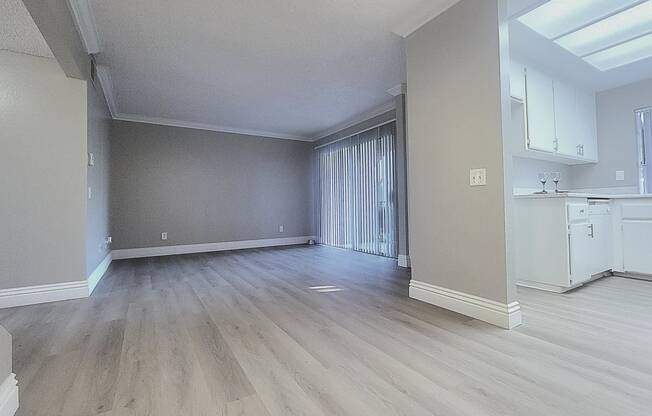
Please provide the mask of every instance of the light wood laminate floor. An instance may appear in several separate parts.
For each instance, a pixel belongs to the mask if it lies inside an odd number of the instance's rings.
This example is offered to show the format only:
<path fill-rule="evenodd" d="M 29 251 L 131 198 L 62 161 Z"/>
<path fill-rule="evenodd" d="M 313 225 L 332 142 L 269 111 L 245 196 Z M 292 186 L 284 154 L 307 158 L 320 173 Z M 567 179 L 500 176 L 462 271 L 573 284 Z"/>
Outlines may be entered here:
<path fill-rule="evenodd" d="M 409 274 L 397 268 L 392 260 L 320 246 L 295 247 L 115 261 L 91 298 L 1 310 L 0 321 L 14 336 L 14 368 L 19 381 L 21 400 L 19 415 L 111 416 L 152 415 L 356 415 L 546 415 L 652 415 L 652 283 L 620 278 L 607 278 L 565 295 L 520 289 L 525 324 L 511 332 L 407 298 Z M 318 292 L 310 287 L 334 286 L 341 291 Z"/>

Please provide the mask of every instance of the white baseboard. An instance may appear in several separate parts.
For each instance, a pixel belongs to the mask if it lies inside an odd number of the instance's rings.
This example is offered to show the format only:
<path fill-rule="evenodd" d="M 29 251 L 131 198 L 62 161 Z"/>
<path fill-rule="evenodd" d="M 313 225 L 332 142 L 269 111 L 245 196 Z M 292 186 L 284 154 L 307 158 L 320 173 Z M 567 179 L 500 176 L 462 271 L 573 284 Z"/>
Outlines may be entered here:
<path fill-rule="evenodd" d="M 401 267 L 406 268 L 410 268 L 411 266 L 410 258 L 409 255 L 398 255 L 398 266 Z"/>
<path fill-rule="evenodd" d="M 227 242 L 184 245 L 167 246 L 114 250 L 112 253 L 112 259 L 125 259 L 164 256 L 183 254 L 189 254 L 243 249 L 305 244 L 311 239 L 317 240 L 315 236 L 303 236 L 296 237 L 269 239 L 250 240 Z"/>
<path fill-rule="evenodd" d="M 88 295 L 90 296 L 99 282 L 106 272 L 110 265 L 112 260 L 112 252 L 109 252 L 103 260 L 95 269 L 87 279 L 88 283 Z"/>
<path fill-rule="evenodd" d="M 11 373 L 0 386 L 0 416 L 14 416 L 19 406 L 19 392 L 15 374 Z"/>
<path fill-rule="evenodd" d="M 6 289 L 0 290 L 0 308 L 5 308 L 66 300 L 82 298 L 89 296 L 89 289 L 87 279 L 82 281 L 68 282 L 16 288 Z"/>
<path fill-rule="evenodd" d="M 506 329 L 511 329 L 521 324 L 521 312 L 519 302 L 513 302 L 509 304 L 505 304 L 465 293 L 437 286 L 423 282 L 410 280 L 409 297 L 463 314 Z"/>

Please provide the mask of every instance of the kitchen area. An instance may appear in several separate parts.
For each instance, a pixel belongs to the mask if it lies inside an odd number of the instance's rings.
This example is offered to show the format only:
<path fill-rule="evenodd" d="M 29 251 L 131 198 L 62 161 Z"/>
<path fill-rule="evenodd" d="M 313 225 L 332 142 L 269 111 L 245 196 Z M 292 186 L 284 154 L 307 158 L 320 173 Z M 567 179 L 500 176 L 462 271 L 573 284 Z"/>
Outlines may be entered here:
<path fill-rule="evenodd" d="M 514 194 L 512 220 L 516 281 L 519 286 L 561 293 L 575 289 L 602 277 L 613 275 L 650 281 L 652 290 L 652 175 L 647 169 L 652 154 L 652 1 L 621 0 L 611 1 L 579 1 L 551 0 L 530 2 L 513 12 L 510 24 L 510 93 L 511 123 L 508 127 L 506 147 L 512 158 L 511 180 Z"/>

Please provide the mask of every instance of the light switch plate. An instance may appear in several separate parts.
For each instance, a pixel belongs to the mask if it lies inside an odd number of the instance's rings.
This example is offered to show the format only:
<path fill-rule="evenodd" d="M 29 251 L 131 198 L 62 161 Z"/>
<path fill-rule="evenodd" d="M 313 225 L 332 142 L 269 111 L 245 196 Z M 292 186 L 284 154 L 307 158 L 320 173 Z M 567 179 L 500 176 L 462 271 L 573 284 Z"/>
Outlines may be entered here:
<path fill-rule="evenodd" d="M 616 171 L 616 181 L 624 181 L 625 179 L 625 171 Z"/>
<path fill-rule="evenodd" d="M 485 186 L 487 183 L 487 176 L 486 169 L 484 168 L 479 168 L 477 169 L 471 169 L 470 172 L 470 186 Z"/>

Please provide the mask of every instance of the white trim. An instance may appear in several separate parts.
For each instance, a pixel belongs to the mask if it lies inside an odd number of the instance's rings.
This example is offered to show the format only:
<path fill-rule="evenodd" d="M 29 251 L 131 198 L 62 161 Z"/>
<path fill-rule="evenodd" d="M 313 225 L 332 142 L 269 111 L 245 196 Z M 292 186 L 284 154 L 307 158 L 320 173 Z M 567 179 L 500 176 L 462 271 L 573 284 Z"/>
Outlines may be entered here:
<path fill-rule="evenodd" d="M 403 83 L 401 83 L 391 88 L 386 91 L 389 95 L 391 95 L 395 97 L 403 94 L 407 94 L 407 84 Z"/>
<path fill-rule="evenodd" d="M 313 141 L 312 137 L 304 136 L 297 136 L 266 131 L 245 129 L 236 128 L 225 126 L 194 122 L 190 122 L 174 119 L 155 117 L 151 117 L 133 114 L 117 113 L 112 117 L 116 120 L 135 122 L 176 127 L 211 131 L 246 135 L 263 137 L 264 138 L 270 138 L 291 140 L 304 141 Z"/>
<path fill-rule="evenodd" d="M 100 52 L 100 43 L 96 28 L 96 24 L 88 0 L 68 0 L 68 5 L 72 12 L 77 30 L 78 31 L 84 47 L 88 54 L 96 54 Z"/>
<path fill-rule="evenodd" d="M 411 267 L 411 263 L 409 255 L 404 255 L 400 254 L 399 256 L 398 254 L 398 266 L 401 267 L 405 268 L 409 268 Z"/>
<path fill-rule="evenodd" d="M 0 290 L 0 308 L 5 308 L 43 303 L 88 297 L 89 293 L 87 279 L 81 281 L 67 282 L 34 286 L 6 289 Z"/>
<path fill-rule="evenodd" d="M 99 81 L 102 90 L 112 117 L 114 120 L 118 113 L 113 90 L 113 84 L 109 73 L 107 68 L 100 65 L 96 65 L 96 76 Z"/>
<path fill-rule="evenodd" d="M 480 297 L 418 281 L 410 280 L 409 297 L 419 300 L 475 318 L 506 329 L 511 329 L 521 324 L 521 317 L 520 304 L 516 301 L 509 304 L 505 304 Z"/>
<path fill-rule="evenodd" d="M 0 386 L 0 416 L 13 416 L 16 412 L 19 406 L 19 391 L 15 374 L 10 373 Z"/>
<path fill-rule="evenodd" d="M 296 237 L 237 241 L 199 244 L 152 247 L 115 250 L 112 253 L 112 259 L 125 259 L 164 256 L 183 254 L 201 253 L 232 250 L 292 245 L 307 244 L 310 239 L 316 239 L 315 235 Z"/>
<path fill-rule="evenodd" d="M 393 28 L 392 32 L 404 38 L 406 38 L 428 22 L 435 18 L 460 1 L 461 0 L 438 0 L 436 1 L 429 1 L 422 3 L 422 6 L 405 17 Z"/>
<path fill-rule="evenodd" d="M 383 104 L 383 105 L 372 110 L 358 115 L 348 120 L 318 134 L 312 141 L 316 141 L 346 129 L 383 114 L 389 111 L 397 109 L 394 100 L 393 101 Z"/>
<path fill-rule="evenodd" d="M 88 291 L 89 297 L 93 292 L 97 285 L 104 275 L 108 269 L 112 261 L 112 252 L 109 252 L 103 260 L 88 277 L 87 282 L 88 280 Z"/>

